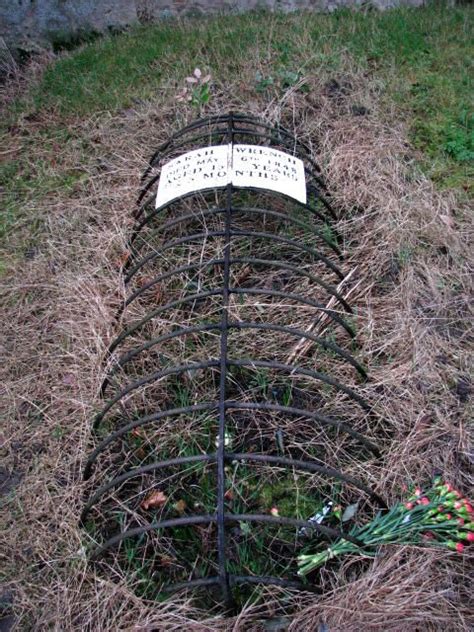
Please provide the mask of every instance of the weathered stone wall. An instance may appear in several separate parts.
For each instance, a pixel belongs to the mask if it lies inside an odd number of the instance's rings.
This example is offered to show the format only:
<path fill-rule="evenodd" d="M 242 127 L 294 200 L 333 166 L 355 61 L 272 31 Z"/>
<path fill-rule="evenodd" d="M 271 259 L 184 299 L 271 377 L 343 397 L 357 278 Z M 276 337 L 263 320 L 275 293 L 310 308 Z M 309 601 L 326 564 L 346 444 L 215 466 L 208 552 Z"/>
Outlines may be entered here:
<path fill-rule="evenodd" d="M 135 0 L 0 0 L 0 35 L 5 41 L 7 45 L 14 48 L 33 49 L 39 45 L 48 45 L 56 38 L 64 38 L 76 36 L 82 33 L 96 32 L 101 33 L 112 27 L 123 27 L 137 22 L 137 12 Z"/>
<path fill-rule="evenodd" d="M 30 50 L 40 46 L 50 46 L 53 41 L 90 33 L 101 33 L 113 29 L 123 28 L 141 21 L 155 20 L 176 15 L 216 13 L 221 12 L 244 11 L 259 8 L 287 11 L 302 9 L 310 9 L 324 11 L 332 11 L 339 7 L 355 7 L 368 4 L 381 9 L 402 5 L 421 6 L 425 0 L 217 0 L 14 0 L 0 0 L 0 36 L 9 47 Z"/>

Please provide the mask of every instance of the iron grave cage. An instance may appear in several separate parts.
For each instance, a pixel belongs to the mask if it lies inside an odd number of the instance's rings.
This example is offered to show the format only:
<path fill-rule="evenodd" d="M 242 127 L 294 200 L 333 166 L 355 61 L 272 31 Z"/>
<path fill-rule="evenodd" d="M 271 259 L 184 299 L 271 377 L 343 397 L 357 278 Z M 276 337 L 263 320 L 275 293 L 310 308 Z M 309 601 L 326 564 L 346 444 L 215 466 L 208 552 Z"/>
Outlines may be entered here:
<path fill-rule="evenodd" d="M 386 505 L 364 479 L 367 460 L 378 458 L 378 448 L 368 436 L 375 417 L 360 391 L 367 374 L 354 352 L 355 318 L 340 289 L 344 277 L 341 242 L 334 228 L 335 213 L 318 165 L 312 159 L 310 149 L 287 130 L 246 115 L 232 113 L 196 121 L 175 134 L 155 152 L 144 175 L 124 270 L 127 297 L 118 316 L 122 329 L 108 349 L 107 374 L 101 389 L 105 402 L 94 423 L 96 443 L 84 469 L 92 487 L 80 519 L 97 543 L 91 559 L 130 574 L 143 595 L 156 598 L 179 590 L 192 590 L 211 603 L 238 604 L 258 585 L 274 585 L 286 590 L 318 591 L 317 577 L 302 581 L 297 574 L 296 555 L 312 549 L 320 538 L 330 541 L 340 536 L 355 541 L 342 524 L 320 518 L 332 502 L 346 504 L 358 502 L 370 512 Z M 302 166 L 304 198 L 284 178 L 290 174 L 285 162 Z M 238 150 L 261 180 L 239 185 Z M 183 175 L 197 173 L 202 183 L 178 189 L 172 180 Z M 172 191 L 155 205 L 157 184 L 165 184 L 165 169 Z M 231 165 L 236 181 L 218 164 L 221 159 Z"/>

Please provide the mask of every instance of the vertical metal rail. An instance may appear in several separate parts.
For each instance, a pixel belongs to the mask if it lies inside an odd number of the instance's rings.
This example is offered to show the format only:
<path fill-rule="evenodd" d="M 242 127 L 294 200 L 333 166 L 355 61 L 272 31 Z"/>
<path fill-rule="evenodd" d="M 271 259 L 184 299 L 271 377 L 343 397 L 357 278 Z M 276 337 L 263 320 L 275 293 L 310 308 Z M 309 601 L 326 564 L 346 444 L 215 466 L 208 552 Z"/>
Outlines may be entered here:
<path fill-rule="evenodd" d="M 232 205 L 232 183 L 228 183 L 226 191 L 225 228 L 224 245 L 224 258 L 222 304 L 220 328 L 221 332 L 220 349 L 220 376 L 219 399 L 219 420 L 217 458 L 217 526 L 219 574 L 224 603 L 230 607 L 232 600 L 230 596 L 225 553 L 226 542 L 225 531 L 225 470 L 226 448 L 225 444 L 226 430 L 226 395 L 227 373 L 228 320 L 230 276 L 231 223 Z M 233 115 L 231 111 L 228 122 L 228 141 L 230 145 L 233 141 Z"/>

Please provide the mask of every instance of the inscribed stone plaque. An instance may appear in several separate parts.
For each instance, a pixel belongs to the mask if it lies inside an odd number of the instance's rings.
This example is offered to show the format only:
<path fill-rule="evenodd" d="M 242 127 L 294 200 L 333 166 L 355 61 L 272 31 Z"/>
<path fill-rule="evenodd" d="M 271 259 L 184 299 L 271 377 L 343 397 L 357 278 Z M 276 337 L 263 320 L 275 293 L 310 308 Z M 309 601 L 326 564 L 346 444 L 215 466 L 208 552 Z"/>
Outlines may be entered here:
<path fill-rule="evenodd" d="M 229 151 L 227 145 L 206 147 L 186 153 L 172 160 L 164 165 L 161 172 L 156 203 L 156 209 L 172 200 L 192 192 L 212 188 L 225 186 L 229 181 Z"/>
<path fill-rule="evenodd" d="M 285 194 L 301 202 L 306 204 L 306 190 L 304 166 L 302 160 L 278 150 L 264 146 L 240 144 L 212 146 L 186 153 L 172 160 L 164 165 L 161 172 L 156 202 L 156 209 L 173 200 L 195 191 L 223 187 L 230 183 L 237 187 L 245 187 L 267 189 Z"/>
<path fill-rule="evenodd" d="M 285 194 L 301 202 L 306 204 L 306 190 L 304 166 L 302 160 L 278 150 L 264 146 L 242 144 L 233 146 L 232 175 L 232 183 L 238 187 L 251 187 L 268 189 Z"/>

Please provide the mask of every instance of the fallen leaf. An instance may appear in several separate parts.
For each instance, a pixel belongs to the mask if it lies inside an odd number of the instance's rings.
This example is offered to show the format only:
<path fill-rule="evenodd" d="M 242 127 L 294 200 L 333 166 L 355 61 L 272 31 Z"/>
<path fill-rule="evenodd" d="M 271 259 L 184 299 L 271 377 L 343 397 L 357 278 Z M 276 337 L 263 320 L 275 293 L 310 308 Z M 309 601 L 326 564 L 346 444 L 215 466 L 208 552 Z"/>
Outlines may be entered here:
<path fill-rule="evenodd" d="M 200 79 L 202 74 L 200 69 L 199 68 L 195 68 L 193 75 L 198 79 Z"/>
<path fill-rule="evenodd" d="M 140 505 L 141 509 L 147 510 L 151 508 L 157 508 L 161 507 L 166 503 L 167 499 L 166 495 L 162 491 L 158 490 L 154 490 L 144 499 Z"/>
<path fill-rule="evenodd" d="M 162 285 L 157 284 L 155 288 L 153 293 L 154 297 L 157 302 L 160 302 L 163 297 L 163 290 L 161 286 Z"/>
<path fill-rule="evenodd" d="M 455 225 L 453 217 L 449 215 L 441 215 L 439 216 L 441 220 L 448 228 L 453 229 L 454 229 Z"/>
<path fill-rule="evenodd" d="M 357 502 L 348 506 L 347 506 L 343 513 L 341 518 L 342 522 L 345 522 L 351 520 L 356 514 L 358 510 L 359 506 L 359 502 Z"/>
<path fill-rule="evenodd" d="M 208 83 L 211 79 L 211 74 L 207 74 L 201 79 L 201 83 L 203 84 Z"/>
<path fill-rule="evenodd" d="M 76 384 L 76 380 L 75 375 L 74 375 L 70 373 L 64 376 L 62 382 L 63 380 L 63 384 L 67 385 L 72 386 Z"/>
<path fill-rule="evenodd" d="M 191 77 L 186 77 L 186 82 L 193 84 L 198 83 L 198 79 L 195 77 L 189 76 Z"/>
<path fill-rule="evenodd" d="M 127 262 L 131 254 L 129 251 L 125 251 L 117 260 L 116 263 L 119 268 L 123 267 Z"/>
<path fill-rule="evenodd" d="M 139 447 L 136 451 L 135 449 L 134 456 L 135 456 L 140 459 L 144 459 L 147 455 L 147 453 L 144 449 L 143 447 Z"/>
<path fill-rule="evenodd" d="M 140 277 L 137 281 L 137 285 L 138 285 L 141 287 L 143 287 L 152 281 L 153 281 L 153 278 L 149 276 L 142 276 L 144 277 Z"/>
<path fill-rule="evenodd" d="M 249 266 L 245 266 L 239 273 L 236 278 L 236 284 L 240 284 L 247 280 L 250 276 L 252 272 L 252 270 Z"/>
<path fill-rule="evenodd" d="M 187 93 L 188 89 L 187 87 L 184 87 L 181 92 L 176 95 L 176 100 L 180 102 L 181 102 L 185 101 L 187 97 Z"/>
<path fill-rule="evenodd" d="M 230 489 L 229 489 L 225 492 L 224 497 L 227 500 L 233 500 L 234 496 L 233 491 Z"/>
<path fill-rule="evenodd" d="M 172 558 L 168 556 L 160 556 L 159 561 L 161 565 L 166 567 L 171 566 L 174 562 L 173 558 Z"/>

